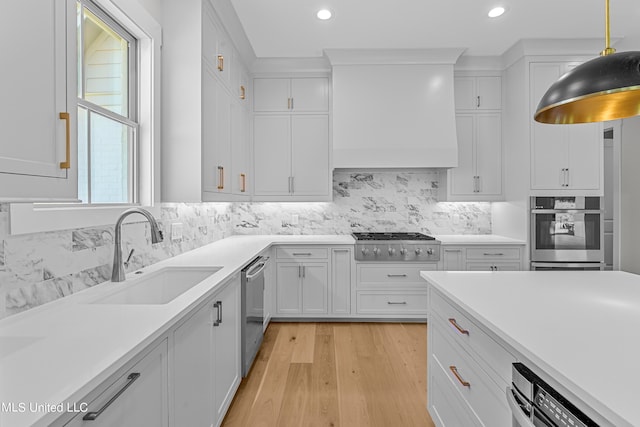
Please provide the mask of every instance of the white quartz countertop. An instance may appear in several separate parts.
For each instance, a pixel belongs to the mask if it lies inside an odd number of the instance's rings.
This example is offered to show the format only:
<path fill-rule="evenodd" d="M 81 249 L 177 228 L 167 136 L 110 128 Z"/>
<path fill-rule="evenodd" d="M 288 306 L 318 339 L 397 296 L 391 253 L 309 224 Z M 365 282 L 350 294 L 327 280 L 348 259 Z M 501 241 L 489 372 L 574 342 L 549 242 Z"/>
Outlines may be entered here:
<path fill-rule="evenodd" d="M 435 235 L 433 236 L 444 245 L 494 245 L 498 244 L 521 245 L 527 244 L 524 240 L 520 240 L 493 234 L 487 234 L 485 235 Z"/>
<path fill-rule="evenodd" d="M 601 271 L 452 272 L 428 272 L 421 272 L 423 278 L 451 299 L 540 370 L 566 388 L 616 426 L 640 426 L 640 407 L 638 403 L 640 376 L 640 276 L 623 272 Z"/>
<path fill-rule="evenodd" d="M 170 327 L 186 313 L 215 292 L 217 287 L 238 272 L 257 255 L 274 244 L 335 245 L 354 244 L 354 239 L 348 235 L 313 235 L 297 236 L 264 235 L 260 236 L 233 236 L 144 268 L 141 276 L 168 266 L 222 266 L 222 269 L 167 304 L 159 305 L 124 305 L 90 304 L 95 300 L 128 285 L 136 276 L 128 272 L 127 281 L 120 283 L 107 282 L 70 296 L 0 320 L 0 399 L 5 409 L 12 403 L 17 410 L 20 404 L 26 405 L 26 412 L 0 410 L 0 426 L 14 427 L 49 424 L 62 414 L 49 411 L 29 411 L 29 404 L 55 405 L 78 402 L 90 391 L 121 368 L 129 359 L 168 331 Z"/>

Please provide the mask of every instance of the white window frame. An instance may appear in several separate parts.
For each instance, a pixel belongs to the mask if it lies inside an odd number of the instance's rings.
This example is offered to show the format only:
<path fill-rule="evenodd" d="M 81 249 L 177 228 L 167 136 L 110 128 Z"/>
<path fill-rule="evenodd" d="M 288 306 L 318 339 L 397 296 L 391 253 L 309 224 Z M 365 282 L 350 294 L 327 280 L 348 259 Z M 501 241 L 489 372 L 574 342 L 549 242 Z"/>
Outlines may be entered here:
<path fill-rule="evenodd" d="M 134 206 L 142 206 L 158 217 L 160 213 L 160 151 L 161 125 L 160 121 L 161 75 L 161 47 L 162 39 L 161 26 L 138 1 L 124 0 L 92 0 L 117 21 L 138 40 L 139 51 L 138 66 L 140 78 L 138 82 L 139 116 L 139 156 L 138 160 L 139 202 Z M 81 205 L 30 203 L 11 203 L 10 208 L 10 235 L 82 228 L 114 224 L 120 214 L 133 205 L 125 204 L 97 206 L 93 205 Z"/>

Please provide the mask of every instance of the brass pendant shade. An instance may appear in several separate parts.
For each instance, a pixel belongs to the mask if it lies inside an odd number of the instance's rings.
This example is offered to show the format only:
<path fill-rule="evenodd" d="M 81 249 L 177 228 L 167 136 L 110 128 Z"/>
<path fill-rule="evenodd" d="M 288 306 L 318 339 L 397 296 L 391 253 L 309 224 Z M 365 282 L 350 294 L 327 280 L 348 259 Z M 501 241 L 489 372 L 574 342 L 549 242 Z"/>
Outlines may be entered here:
<path fill-rule="evenodd" d="M 548 89 L 538 105 L 534 118 L 537 122 L 553 124 L 566 124 L 600 122 L 625 118 L 640 114 L 640 52 L 636 51 L 617 53 L 610 46 L 609 0 L 605 0 L 605 49 L 601 52 L 601 56 L 578 66 L 564 75 Z"/>
<path fill-rule="evenodd" d="M 540 123 L 561 124 L 586 123 L 614 120 L 634 116 L 640 114 L 640 52 L 633 51 L 610 54 L 593 59 L 575 68 L 564 75 L 550 87 L 542 98 L 537 108 L 534 119 Z"/>

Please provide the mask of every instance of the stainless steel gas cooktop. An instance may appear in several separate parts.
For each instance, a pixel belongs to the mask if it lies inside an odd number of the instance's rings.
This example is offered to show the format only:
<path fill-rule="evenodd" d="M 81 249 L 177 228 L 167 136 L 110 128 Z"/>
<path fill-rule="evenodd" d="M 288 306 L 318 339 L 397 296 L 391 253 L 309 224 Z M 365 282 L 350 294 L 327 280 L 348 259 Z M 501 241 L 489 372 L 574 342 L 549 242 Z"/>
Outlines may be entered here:
<path fill-rule="evenodd" d="M 358 232 L 351 235 L 356 239 L 355 254 L 355 259 L 360 261 L 411 262 L 435 262 L 439 261 L 440 255 L 440 242 L 433 237 L 421 233 L 407 232 Z"/>

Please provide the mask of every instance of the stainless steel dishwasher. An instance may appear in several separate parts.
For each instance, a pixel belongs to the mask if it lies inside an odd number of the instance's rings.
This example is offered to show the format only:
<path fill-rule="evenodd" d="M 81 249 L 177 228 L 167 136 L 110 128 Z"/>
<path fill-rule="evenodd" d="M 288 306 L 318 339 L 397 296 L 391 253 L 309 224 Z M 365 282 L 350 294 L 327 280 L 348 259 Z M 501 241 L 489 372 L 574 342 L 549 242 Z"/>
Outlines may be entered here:
<path fill-rule="evenodd" d="M 241 323 L 242 345 L 242 376 L 245 377 L 249 371 L 262 342 L 263 336 L 264 302 L 264 275 L 269 257 L 258 256 L 241 271 L 241 307 L 242 325 Z"/>

